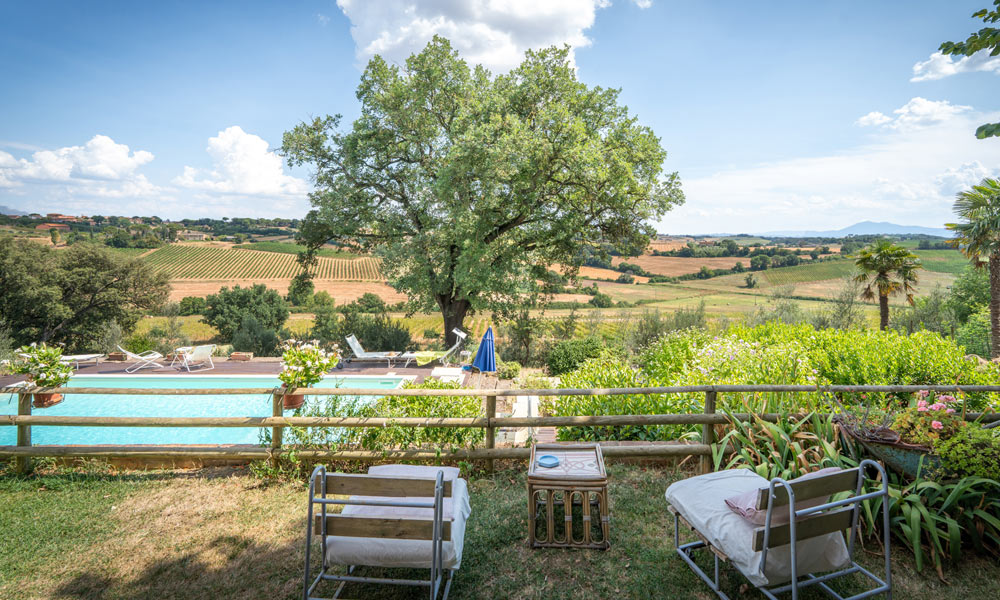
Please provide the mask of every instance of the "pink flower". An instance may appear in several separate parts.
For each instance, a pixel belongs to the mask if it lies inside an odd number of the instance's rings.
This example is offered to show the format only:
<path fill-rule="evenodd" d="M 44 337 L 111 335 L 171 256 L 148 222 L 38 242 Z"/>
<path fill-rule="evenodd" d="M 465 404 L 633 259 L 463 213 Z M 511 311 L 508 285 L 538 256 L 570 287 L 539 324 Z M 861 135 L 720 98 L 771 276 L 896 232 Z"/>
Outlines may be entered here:
<path fill-rule="evenodd" d="M 941 395 L 937 397 L 937 400 L 944 403 L 951 402 L 956 400 L 954 396 L 950 395 Z"/>
<path fill-rule="evenodd" d="M 926 405 L 926 403 L 925 403 L 921 405 L 918 404 L 917 408 L 915 409 L 919 412 L 926 412 L 928 409 Z"/>
<path fill-rule="evenodd" d="M 931 410 L 937 411 L 940 410 L 944 410 L 947 406 L 943 403 L 937 402 L 939 403 L 935 403 L 928 408 Z"/>
<path fill-rule="evenodd" d="M 925 398 L 931 393 L 927 390 L 921 390 L 916 393 L 920 396 L 920 397 Z"/>
<path fill-rule="evenodd" d="M 931 427 L 936 430 L 939 430 L 943 428 L 943 424 L 939 421 L 935 420 L 931 422 Z"/>
<path fill-rule="evenodd" d="M 919 400 L 918 399 L 917 406 L 920 407 L 925 407 L 928 405 L 927 404 L 926 400 L 921 400 L 923 399 Z"/>
<path fill-rule="evenodd" d="M 955 413 L 955 411 L 956 410 L 950 408 L 946 409 L 946 413 L 951 414 L 951 413 Z"/>

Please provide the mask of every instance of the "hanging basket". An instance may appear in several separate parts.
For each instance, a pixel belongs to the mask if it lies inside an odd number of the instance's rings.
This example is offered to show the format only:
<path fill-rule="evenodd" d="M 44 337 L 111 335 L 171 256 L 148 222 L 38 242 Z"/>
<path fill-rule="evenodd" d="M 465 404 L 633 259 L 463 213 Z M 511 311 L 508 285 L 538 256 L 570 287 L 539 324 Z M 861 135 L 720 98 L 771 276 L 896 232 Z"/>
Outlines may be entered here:
<path fill-rule="evenodd" d="M 281 392 L 274 393 L 275 399 L 281 399 L 284 410 L 293 410 L 301 407 L 304 403 L 305 396 L 302 394 L 288 394 Z M 283 391 L 287 389 L 283 384 L 281 387 Z"/>
<path fill-rule="evenodd" d="M 64 398 L 63 394 L 59 393 L 34 393 L 32 406 L 35 408 L 47 408 L 58 404 L 62 402 Z"/>

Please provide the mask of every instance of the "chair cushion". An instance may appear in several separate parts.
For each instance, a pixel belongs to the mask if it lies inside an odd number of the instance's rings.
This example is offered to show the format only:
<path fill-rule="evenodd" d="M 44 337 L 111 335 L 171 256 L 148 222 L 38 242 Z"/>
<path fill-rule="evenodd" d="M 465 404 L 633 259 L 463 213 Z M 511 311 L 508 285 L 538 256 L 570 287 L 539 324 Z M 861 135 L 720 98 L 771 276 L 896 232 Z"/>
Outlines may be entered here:
<path fill-rule="evenodd" d="M 409 540 L 339 536 L 327 536 L 326 564 L 382 566 L 389 567 L 431 568 L 432 542 L 428 540 Z M 458 478 L 459 469 L 452 467 L 438 467 L 414 465 L 382 465 L 370 467 L 368 473 L 372 475 L 435 478 L 438 471 L 443 471 L 445 480 L 453 480 L 453 497 L 444 499 L 443 519 L 452 521 L 451 539 L 442 542 L 443 566 L 448 569 L 460 569 L 467 518 L 472 513 L 466 480 Z M 433 508 L 421 508 L 345 505 L 342 514 L 370 517 L 433 519 Z M 406 497 L 405 500 L 433 500 L 433 498 Z M 353 500 L 371 497 L 352 496 Z"/>
<path fill-rule="evenodd" d="M 678 481 L 668 487 L 665 494 L 666 499 L 690 525 L 715 547 L 728 556 L 733 565 L 755 586 L 778 585 L 791 579 L 790 545 L 769 548 L 766 569 L 762 570 L 760 563 L 761 553 L 752 551 L 752 537 L 756 526 L 729 509 L 724 499 L 767 486 L 769 481 L 747 469 L 735 469 L 706 474 Z M 842 533 L 837 532 L 801 541 L 797 546 L 797 567 L 799 578 L 808 573 L 819 573 L 844 568 L 850 564 L 850 559 Z"/>

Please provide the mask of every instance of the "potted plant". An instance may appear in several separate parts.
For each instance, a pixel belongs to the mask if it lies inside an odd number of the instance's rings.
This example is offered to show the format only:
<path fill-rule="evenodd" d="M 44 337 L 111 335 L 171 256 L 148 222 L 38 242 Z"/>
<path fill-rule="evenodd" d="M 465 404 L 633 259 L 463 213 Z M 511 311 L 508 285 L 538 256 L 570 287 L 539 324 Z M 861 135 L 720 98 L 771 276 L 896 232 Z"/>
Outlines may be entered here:
<path fill-rule="evenodd" d="M 45 388 L 59 388 L 67 384 L 74 372 L 72 365 L 61 361 L 62 355 L 62 348 L 55 346 L 49 346 L 44 343 L 24 346 L 17 350 L 17 358 L 11 365 L 11 371 L 16 374 L 22 374 L 27 375 L 27 381 L 35 386 Z M 33 405 L 37 408 L 44 408 L 60 403 L 63 399 L 63 394 L 56 392 L 34 393 Z"/>
<path fill-rule="evenodd" d="M 898 412 L 885 414 L 881 424 L 873 425 L 867 417 L 840 419 L 843 430 L 864 446 L 866 450 L 898 472 L 913 477 L 922 472 L 937 471 L 941 466 L 940 457 L 933 452 L 937 442 L 948 439 L 969 425 L 954 407 L 960 404 L 954 396 L 945 394 L 933 396 L 928 390 L 921 390 L 910 406 Z"/>
<path fill-rule="evenodd" d="M 340 361 L 340 355 L 338 345 L 333 345 L 328 351 L 321 348 L 318 341 L 302 342 L 291 339 L 283 343 L 282 370 L 278 376 L 282 383 L 282 389 L 280 393 L 283 403 L 283 408 L 287 410 L 298 408 L 304 403 L 304 395 L 294 393 L 295 389 L 310 387 L 322 380 L 326 373 L 335 367 Z"/>

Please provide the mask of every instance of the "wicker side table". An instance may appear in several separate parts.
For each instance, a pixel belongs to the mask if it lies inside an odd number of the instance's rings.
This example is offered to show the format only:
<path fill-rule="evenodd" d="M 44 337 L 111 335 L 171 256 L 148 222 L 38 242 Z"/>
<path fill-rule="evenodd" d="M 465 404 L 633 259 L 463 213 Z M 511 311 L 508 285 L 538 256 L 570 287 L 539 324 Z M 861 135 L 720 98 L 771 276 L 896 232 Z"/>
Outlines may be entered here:
<path fill-rule="evenodd" d="M 527 480 L 529 519 L 529 543 L 531 547 L 549 547 L 606 549 L 610 546 L 609 533 L 609 507 L 607 489 L 607 476 L 600 444 L 537 444 L 532 447 Z M 557 467 L 547 468 L 538 466 L 537 456 L 554 455 L 561 461 Z M 560 520 L 563 526 L 556 527 Z"/>

